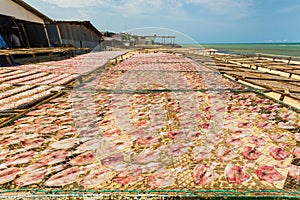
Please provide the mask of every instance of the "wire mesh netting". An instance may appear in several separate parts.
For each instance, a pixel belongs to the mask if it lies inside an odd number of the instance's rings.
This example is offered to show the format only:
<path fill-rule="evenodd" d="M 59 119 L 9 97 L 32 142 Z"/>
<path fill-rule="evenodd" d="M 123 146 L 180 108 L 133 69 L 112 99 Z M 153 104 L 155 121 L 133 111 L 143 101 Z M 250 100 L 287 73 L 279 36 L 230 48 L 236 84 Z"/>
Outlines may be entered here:
<path fill-rule="evenodd" d="M 109 67 L 83 81 L 80 85 L 69 91 L 64 90 L 64 94 L 32 109 L 23 116 L 7 125 L 0 128 L 1 138 L 0 163 L 0 182 L 3 195 L 13 195 L 17 194 L 27 196 L 43 195 L 49 198 L 61 196 L 92 198 L 91 195 L 106 197 L 150 198 L 165 197 L 258 197 L 299 198 L 299 181 L 300 117 L 298 111 L 263 96 L 262 93 L 222 77 L 220 73 L 191 60 L 176 54 L 158 53 L 137 54 L 123 62 Z M 100 54 L 89 54 L 88 61 L 97 60 Z"/>

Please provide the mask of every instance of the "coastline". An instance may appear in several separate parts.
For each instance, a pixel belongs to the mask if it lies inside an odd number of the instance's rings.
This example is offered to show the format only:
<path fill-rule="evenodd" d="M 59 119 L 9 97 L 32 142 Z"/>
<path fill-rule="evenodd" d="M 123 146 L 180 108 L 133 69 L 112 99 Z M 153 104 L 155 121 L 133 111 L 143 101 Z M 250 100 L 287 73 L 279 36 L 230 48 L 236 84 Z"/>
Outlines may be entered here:
<path fill-rule="evenodd" d="M 207 43 L 203 44 L 182 44 L 183 47 L 193 48 L 211 48 L 219 50 L 220 53 L 241 55 L 240 54 L 248 55 L 267 54 L 279 56 L 279 55 L 284 56 L 290 56 L 297 60 L 300 60 L 300 43 L 219 43 L 221 44 L 212 43 L 210 44 Z"/>

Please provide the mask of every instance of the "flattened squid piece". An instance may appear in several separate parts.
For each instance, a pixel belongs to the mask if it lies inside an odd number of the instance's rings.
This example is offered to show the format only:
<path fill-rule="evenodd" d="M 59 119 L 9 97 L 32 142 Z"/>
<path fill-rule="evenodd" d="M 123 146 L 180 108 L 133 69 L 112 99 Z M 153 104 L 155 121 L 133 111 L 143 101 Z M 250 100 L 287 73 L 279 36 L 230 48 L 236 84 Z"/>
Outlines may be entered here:
<path fill-rule="evenodd" d="M 230 162 L 226 167 L 225 170 L 225 176 L 228 182 L 230 183 L 241 184 L 250 180 L 251 179 L 251 175 L 247 172 L 245 168 L 241 166 L 231 164 Z"/>
<path fill-rule="evenodd" d="M 36 169 L 32 171 L 27 171 L 21 176 L 14 181 L 17 185 L 22 186 L 24 186 L 39 183 L 42 181 L 45 176 L 47 172 L 47 171 L 46 167 L 41 167 L 43 168 Z"/>
<path fill-rule="evenodd" d="M 237 157 L 237 154 L 231 149 L 227 148 L 223 146 L 220 146 L 217 151 L 217 156 L 221 159 L 225 161 L 229 161 L 232 160 L 232 159 Z"/>
<path fill-rule="evenodd" d="M 218 174 L 214 171 L 212 167 L 206 165 L 200 164 L 199 164 L 194 168 L 193 173 L 193 178 L 195 183 L 201 185 L 205 185 L 213 181 L 219 177 L 219 174 Z"/>
<path fill-rule="evenodd" d="M 293 155 L 296 157 L 294 158 L 300 159 L 300 147 L 295 147 L 293 150 Z"/>
<path fill-rule="evenodd" d="M 9 168 L 2 171 L 0 171 L 0 185 L 3 184 L 7 183 L 15 179 L 17 175 L 20 171 L 20 169 L 15 167 L 11 167 L 13 168 Z"/>
<path fill-rule="evenodd" d="M 118 173 L 117 175 L 114 179 L 114 181 L 120 184 L 124 185 L 133 184 L 144 179 L 143 175 L 142 174 L 142 170 L 141 168 L 137 168 L 135 169 L 127 169 L 123 171 Z"/>
<path fill-rule="evenodd" d="M 290 156 L 290 153 L 286 152 L 286 151 L 279 147 L 272 147 L 274 148 L 270 148 L 270 155 L 276 160 L 284 160 Z"/>
<path fill-rule="evenodd" d="M 285 177 L 278 172 L 275 168 L 274 166 L 262 165 L 260 165 L 256 171 L 256 175 L 257 175 L 259 179 L 267 182 L 272 183 L 276 181 L 279 181 L 284 180 Z"/>
<path fill-rule="evenodd" d="M 162 169 L 152 174 L 148 179 L 149 185 L 156 188 L 163 188 L 171 186 L 175 183 L 176 175 L 177 174 L 173 172 L 170 170 L 166 169 Z"/>
<path fill-rule="evenodd" d="M 110 180 L 110 179 L 112 172 L 112 171 L 108 169 L 103 168 L 101 169 L 97 169 L 93 170 L 86 176 L 83 179 L 79 184 L 87 188 L 93 188 L 98 186 Z"/>
<path fill-rule="evenodd" d="M 94 152 L 90 151 L 89 151 L 87 152 L 86 152 L 74 158 L 70 161 L 70 164 L 74 166 L 75 165 L 85 165 L 90 164 L 95 160 L 96 156 Z"/>
<path fill-rule="evenodd" d="M 289 172 L 288 170 L 288 175 L 290 176 L 299 183 L 300 183 L 300 166 L 295 166 L 293 165 L 288 168 Z"/>
<path fill-rule="evenodd" d="M 201 161 L 206 159 L 211 155 L 211 151 L 208 147 L 202 146 L 198 147 L 195 147 L 192 152 L 191 157 L 192 155 L 193 160 L 197 161 Z"/>
<path fill-rule="evenodd" d="M 74 167 L 67 169 L 52 176 L 43 184 L 48 187 L 62 186 L 70 184 L 76 181 L 79 177 L 80 173 L 80 169 L 77 167 Z"/>
<path fill-rule="evenodd" d="M 242 152 L 243 157 L 249 160 L 257 160 L 259 157 L 260 156 L 263 154 L 257 150 L 258 149 L 251 147 L 247 146 L 243 149 L 245 150 Z"/>

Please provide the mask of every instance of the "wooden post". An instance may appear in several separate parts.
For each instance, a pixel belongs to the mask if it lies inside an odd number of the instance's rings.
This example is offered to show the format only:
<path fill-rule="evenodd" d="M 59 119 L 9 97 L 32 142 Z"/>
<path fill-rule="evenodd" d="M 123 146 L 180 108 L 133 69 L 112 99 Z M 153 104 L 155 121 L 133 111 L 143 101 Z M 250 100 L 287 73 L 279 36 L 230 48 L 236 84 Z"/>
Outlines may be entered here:
<path fill-rule="evenodd" d="M 283 95 L 282 93 L 279 99 L 281 101 L 283 101 L 286 95 L 289 95 L 290 93 L 288 89 L 285 89 Z"/>
<path fill-rule="evenodd" d="M 60 45 L 61 47 L 63 44 L 63 43 L 61 35 L 60 30 L 57 24 L 56 25 L 57 32 L 59 37 Z"/>
<path fill-rule="evenodd" d="M 12 61 L 10 57 L 10 55 L 6 55 L 6 59 L 11 66 L 13 65 Z"/>
<path fill-rule="evenodd" d="M 292 57 L 289 57 L 288 60 L 288 65 L 289 65 Z"/>
<path fill-rule="evenodd" d="M 70 50 L 67 50 L 66 53 L 66 57 L 68 58 L 72 57 L 71 56 Z"/>
<path fill-rule="evenodd" d="M 51 51 L 49 54 L 49 58 L 52 62 L 53 60 L 53 53 Z"/>
<path fill-rule="evenodd" d="M 18 25 L 14 19 L 12 19 L 13 24 L 17 27 L 18 31 L 18 35 L 20 39 L 21 43 L 21 45 L 25 45 L 25 43 L 22 35 L 20 29 Z"/>
<path fill-rule="evenodd" d="M 51 47 L 51 43 L 49 37 L 46 26 L 44 23 L 43 26 L 46 37 L 48 43 L 48 47 Z"/>
<path fill-rule="evenodd" d="M 281 101 L 283 101 L 285 97 L 285 94 L 281 94 L 280 98 L 278 99 Z"/>
<path fill-rule="evenodd" d="M 26 39 L 27 47 L 30 48 L 30 46 L 29 39 L 24 26 L 22 22 L 21 26 L 24 33 Z"/>
<path fill-rule="evenodd" d="M 32 55 L 35 63 L 38 63 L 38 60 L 35 54 L 33 52 Z"/>

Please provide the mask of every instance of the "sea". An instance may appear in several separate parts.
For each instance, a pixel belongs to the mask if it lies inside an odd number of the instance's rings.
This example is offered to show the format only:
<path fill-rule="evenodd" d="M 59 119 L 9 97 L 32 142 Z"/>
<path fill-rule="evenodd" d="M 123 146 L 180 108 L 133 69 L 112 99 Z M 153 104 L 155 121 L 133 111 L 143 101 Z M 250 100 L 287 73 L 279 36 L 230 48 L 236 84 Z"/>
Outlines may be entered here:
<path fill-rule="evenodd" d="M 220 53 L 237 54 L 253 55 L 256 54 L 266 54 L 275 55 L 290 56 L 296 58 L 297 60 L 300 59 L 300 43 L 224 43 L 220 44 L 185 44 L 181 45 L 184 47 L 197 48 L 197 47 L 201 48 L 211 48 L 219 50 Z"/>

